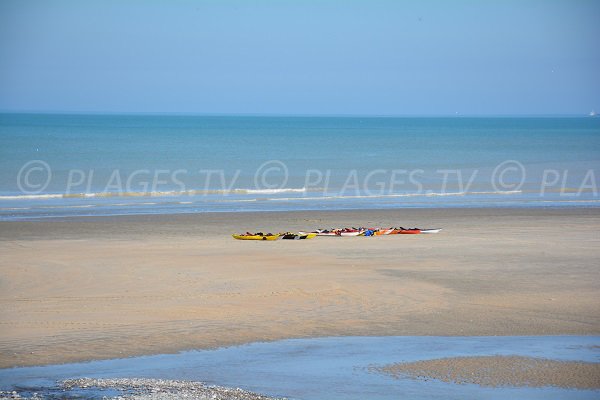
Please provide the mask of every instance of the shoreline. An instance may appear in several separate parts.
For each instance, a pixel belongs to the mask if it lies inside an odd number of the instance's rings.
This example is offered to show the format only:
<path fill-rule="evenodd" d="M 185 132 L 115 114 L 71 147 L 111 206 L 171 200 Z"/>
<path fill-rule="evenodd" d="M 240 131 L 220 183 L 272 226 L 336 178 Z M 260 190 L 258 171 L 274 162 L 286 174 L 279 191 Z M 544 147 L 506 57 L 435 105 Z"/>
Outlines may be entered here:
<path fill-rule="evenodd" d="M 231 229 L 226 232 L 220 231 L 216 234 L 230 236 L 240 224 L 251 223 L 260 228 L 264 225 L 255 222 L 265 216 L 268 227 L 277 228 L 273 223 L 288 223 L 276 230 L 289 228 L 303 231 L 321 228 L 328 228 L 328 224 L 341 224 L 340 227 L 355 224 L 380 223 L 384 227 L 391 224 L 422 225 L 450 220 L 456 223 L 456 217 L 482 217 L 486 218 L 497 217 L 537 217 L 551 216 L 560 217 L 596 215 L 600 216 L 600 207 L 577 206 L 568 207 L 472 207 L 365 209 L 331 210 L 258 211 L 229 212 L 230 211 L 153 214 L 128 214 L 93 216 L 65 216 L 20 220 L 0 221 L 0 241 L 9 240 L 45 239 L 50 234 L 68 235 L 74 223 L 80 234 L 106 234 L 112 224 L 128 224 L 135 228 L 139 228 L 145 225 L 161 224 L 154 233 L 168 233 L 174 236 L 185 236 L 188 232 L 181 232 L 177 228 L 188 228 L 191 220 L 208 224 L 212 228 Z M 197 226 L 194 234 L 215 234 L 212 230 Z M 133 229 L 123 233 L 131 234 L 140 233 L 147 237 L 152 232 L 140 231 Z M 401 218 L 409 218 L 404 222 L 397 220 Z"/>
<path fill-rule="evenodd" d="M 422 209 L 257 213 L 226 213 L 79 218 L 47 221 L 0 222 L 0 368 L 170 353 L 191 349 L 204 349 L 289 338 L 336 336 L 422 336 L 600 335 L 600 312 L 595 301 L 600 290 L 600 237 L 600 208 L 550 209 L 480 209 Z M 317 238 L 307 241 L 247 242 L 233 240 L 230 235 L 236 231 L 328 228 L 353 224 L 371 226 L 401 225 L 445 229 L 437 235 L 400 235 L 370 238 Z"/>
<path fill-rule="evenodd" d="M 413 210 L 417 211 L 436 210 L 506 210 L 510 209 L 541 210 L 596 209 L 600 209 L 599 200 L 568 200 L 560 201 L 544 200 L 541 204 L 529 203 L 525 202 L 517 205 L 504 205 L 500 203 L 493 203 L 488 205 L 476 204 L 478 205 L 445 204 L 438 206 L 428 205 L 408 205 L 389 207 L 378 207 L 376 202 L 373 208 L 334 206 L 328 206 L 286 209 L 284 208 L 260 209 L 240 211 L 229 209 L 220 210 L 216 209 L 191 209 L 183 211 L 165 210 L 158 212 L 134 210 L 125 211 L 90 214 L 56 214 L 40 215 L 35 213 L 11 215 L 3 213 L 0 216 L 0 222 L 26 222 L 83 219 L 110 218 L 167 216 L 188 215 L 234 214 L 247 214 L 312 213 L 361 212 L 382 211 L 404 211 Z M 96 205 L 67 206 L 65 209 L 72 207 L 76 209 L 91 207 L 96 207 Z M 48 208 L 42 206 L 38 209 Z M 135 202 L 130 204 L 135 207 Z M 14 210 L 19 210 L 18 206 Z M 12 208 L 4 208 L 8 210 Z"/>

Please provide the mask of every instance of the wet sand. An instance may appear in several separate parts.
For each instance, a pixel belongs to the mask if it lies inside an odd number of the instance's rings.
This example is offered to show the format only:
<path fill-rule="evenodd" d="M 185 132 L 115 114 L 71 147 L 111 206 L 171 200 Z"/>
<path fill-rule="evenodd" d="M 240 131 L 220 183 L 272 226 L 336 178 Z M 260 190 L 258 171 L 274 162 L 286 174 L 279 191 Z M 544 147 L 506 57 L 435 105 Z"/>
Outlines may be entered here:
<path fill-rule="evenodd" d="M 600 209 L 441 209 L 321 212 L 209 214 L 83 218 L 21 222 L 0 222 L 0 367 L 46 364 L 160 353 L 296 337 L 357 335 L 498 335 L 600 334 L 600 266 Z M 233 240 L 229 235 L 237 231 L 279 231 L 355 225 L 384 226 L 393 225 L 445 228 L 438 235 L 404 235 L 368 238 L 319 238 L 303 241 L 250 242 Z"/>
<path fill-rule="evenodd" d="M 543 387 L 550 386 L 573 389 L 600 389 L 600 363 L 592 363 L 551 360 L 547 359 L 516 356 L 482 356 L 480 357 L 461 357 L 430 360 L 407 363 L 398 363 L 381 368 L 380 371 L 398 378 L 409 377 L 420 379 L 433 379 L 460 384 L 475 384 L 494 387 L 500 386 L 537 387 Z"/>

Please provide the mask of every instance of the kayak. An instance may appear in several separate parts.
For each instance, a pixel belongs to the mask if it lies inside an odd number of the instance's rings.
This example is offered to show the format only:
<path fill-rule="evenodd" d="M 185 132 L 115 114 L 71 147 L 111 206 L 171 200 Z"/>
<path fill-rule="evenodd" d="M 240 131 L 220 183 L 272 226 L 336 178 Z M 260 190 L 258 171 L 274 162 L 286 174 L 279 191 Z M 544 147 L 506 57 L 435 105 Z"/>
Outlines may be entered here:
<path fill-rule="evenodd" d="M 403 234 L 419 234 L 421 233 L 420 229 L 405 229 L 407 230 L 402 230 L 398 233 Z"/>
<path fill-rule="evenodd" d="M 324 235 L 317 231 L 318 232 L 307 232 L 301 231 L 297 233 L 299 234 L 297 235 L 305 235 L 307 236 L 306 239 L 311 239 L 317 236 L 326 236 Z"/>
<path fill-rule="evenodd" d="M 294 240 L 305 239 L 306 237 L 306 235 L 289 234 L 285 234 L 281 236 L 281 239 L 288 240 Z"/>
<path fill-rule="evenodd" d="M 364 232 L 358 231 L 347 231 L 345 232 L 341 232 L 340 231 L 339 236 L 346 237 L 353 237 L 361 235 Z"/>
<path fill-rule="evenodd" d="M 301 232 L 298 234 L 289 233 L 281 236 L 281 239 L 290 240 L 311 239 L 317 236 L 317 234 L 315 233 L 305 233 Z"/>
<path fill-rule="evenodd" d="M 392 228 L 388 229 L 382 229 L 376 230 L 374 231 L 374 235 L 378 236 L 381 235 L 388 235 L 390 234 L 395 230 Z"/>
<path fill-rule="evenodd" d="M 423 234 L 429 234 L 438 233 L 443 229 L 422 229 L 419 231 Z"/>
<path fill-rule="evenodd" d="M 271 241 L 279 239 L 279 235 L 272 235 L 268 236 L 262 235 L 240 235 L 234 234 L 231 236 L 235 239 L 240 240 L 266 240 Z"/>
<path fill-rule="evenodd" d="M 338 236 L 335 230 L 331 231 L 318 229 L 314 232 L 310 232 L 316 234 L 316 236 Z M 306 232 L 300 232 L 302 234 Z"/>
<path fill-rule="evenodd" d="M 393 234 L 420 234 L 422 230 L 418 229 L 394 229 L 392 233 Z"/>

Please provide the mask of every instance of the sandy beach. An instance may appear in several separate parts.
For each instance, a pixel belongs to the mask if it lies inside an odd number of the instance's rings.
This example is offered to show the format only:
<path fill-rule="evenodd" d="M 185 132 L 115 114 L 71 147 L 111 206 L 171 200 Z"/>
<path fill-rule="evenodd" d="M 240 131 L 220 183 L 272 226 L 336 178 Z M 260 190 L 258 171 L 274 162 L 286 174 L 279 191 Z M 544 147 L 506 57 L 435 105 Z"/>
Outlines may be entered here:
<path fill-rule="evenodd" d="M 591 390 L 600 388 L 600 364 L 568 361 L 560 361 L 537 358 L 514 356 L 483 356 L 478 357 L 461 357 L 438 359 L 406 363 L 400 363 L 384 367 L 380 371 L 400 379 L 407 376 L 417 379 L 433 379 L 460 384 L 474 384 L 491 387 L 506 386 L 515 386 L 546 387 L 551 386 L 576 389 Z"/>
<path fill-rule="evenodd" d="M 349 335 L 600 335 L 599 280 L 600 238 L 600 210 L 583 209 L 455 209 L 162 215 L 59 219 L 22 222 L 0 222 L 0 368 L 161 353 L 288 338 Z M 250 242 L 233 240 L 229 234 L 239 231 L 281 231 L 357 225 L 382 226 L 392 225 L 444 228 L 438 235 L 404 235 L 368 238 L 319 238 L 303 241 Z"/>

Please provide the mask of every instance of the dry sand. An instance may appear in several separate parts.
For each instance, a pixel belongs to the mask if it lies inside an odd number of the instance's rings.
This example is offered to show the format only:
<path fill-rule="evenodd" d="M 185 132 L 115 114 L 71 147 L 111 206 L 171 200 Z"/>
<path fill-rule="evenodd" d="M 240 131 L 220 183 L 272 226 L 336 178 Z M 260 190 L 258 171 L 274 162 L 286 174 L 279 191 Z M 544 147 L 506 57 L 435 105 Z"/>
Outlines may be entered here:
<path fill-rule="evenodd" d="M 180 215 L 83 218 L 29 222 L 0 222 L 0 367 L 32 365 L 178 351 L 281 338 L 341 335 L 531 335 L 600 333 L 600 234 L 600 209 L 543 210 L 539 209 L 447 209 L 443 210 L 408 210 Z M 445 228 L 438 235 L 402 235 L 368 238 L 319 238 L 303 241 L 251 242 L 233 240 L 228 234 L 246 230 L 278 231 L 354 225 L 384 226 L 395 225 Z"/>
<path fill-rule="evenodd" d="M 516 356 L 483 356 L 481 357 L 462 357 L 438 359 L 406 363 L 394 364 L 378 369 L 382 372 L 400 378 L 407 376 L 419 379 L 432 379 L 461 384 L 467 383 L 493 387 L 502 386 L 519 386 L 540 387 L 551 386 L 576 389 L 600 389 L 600 363 L 591 363 L 567 361 L 562 361 Z"/>

